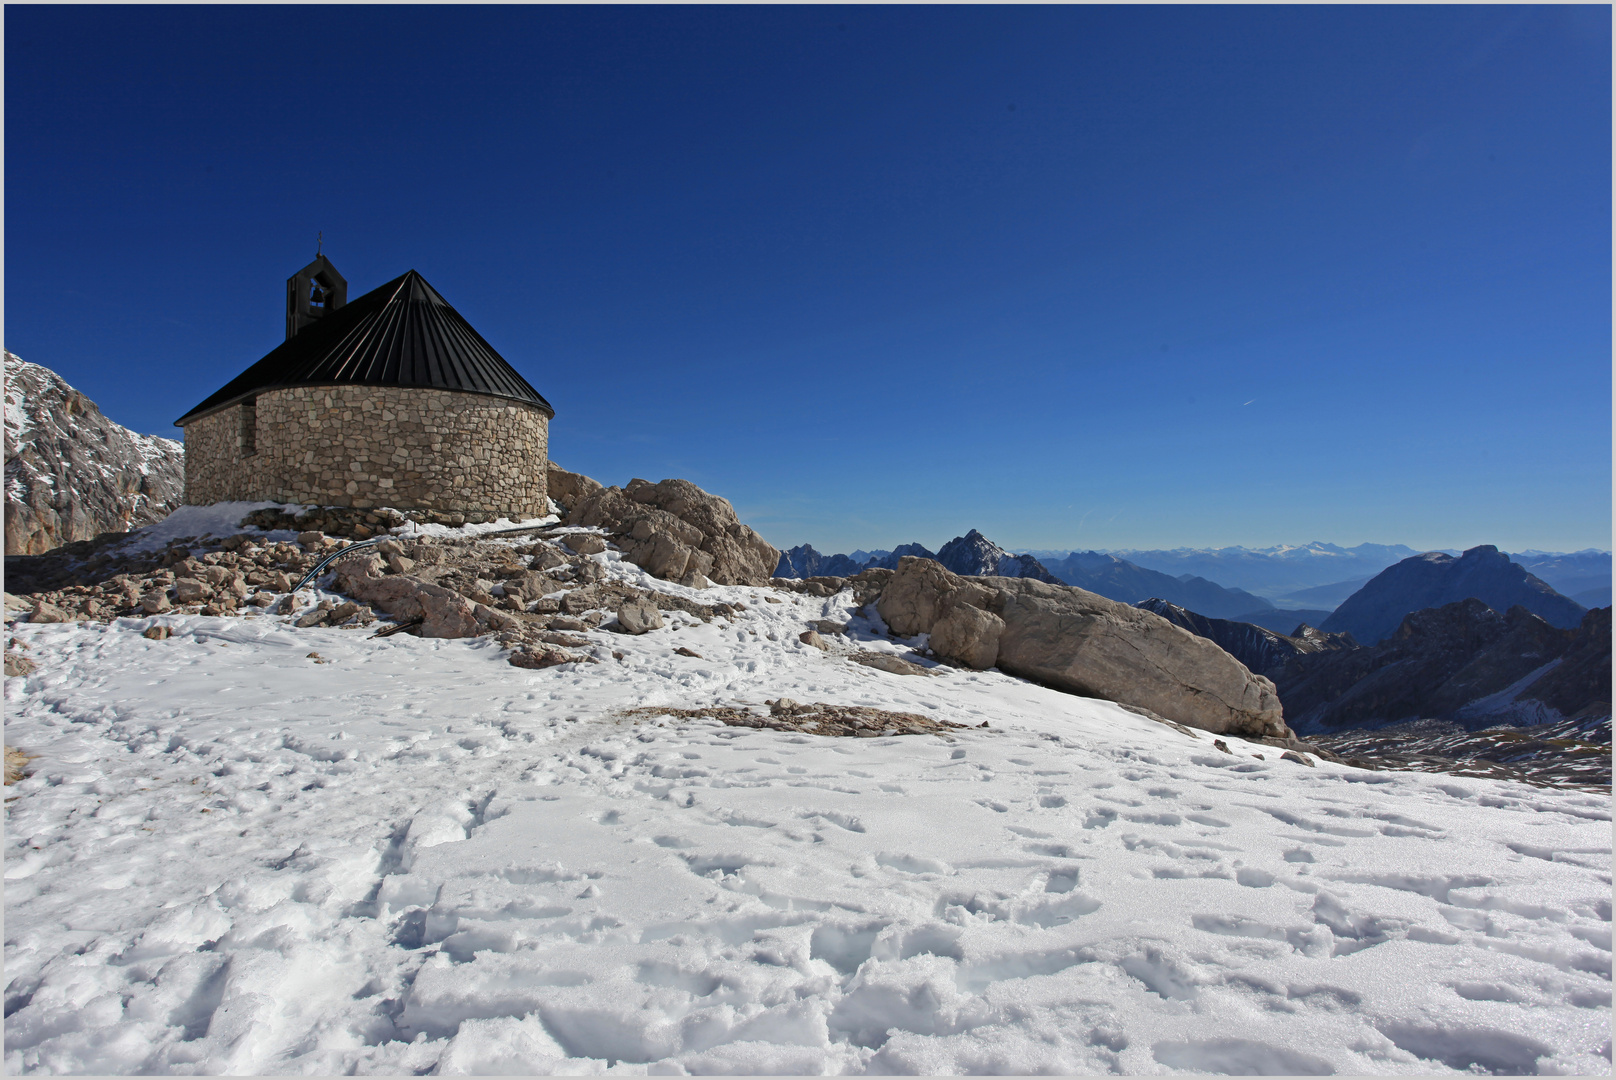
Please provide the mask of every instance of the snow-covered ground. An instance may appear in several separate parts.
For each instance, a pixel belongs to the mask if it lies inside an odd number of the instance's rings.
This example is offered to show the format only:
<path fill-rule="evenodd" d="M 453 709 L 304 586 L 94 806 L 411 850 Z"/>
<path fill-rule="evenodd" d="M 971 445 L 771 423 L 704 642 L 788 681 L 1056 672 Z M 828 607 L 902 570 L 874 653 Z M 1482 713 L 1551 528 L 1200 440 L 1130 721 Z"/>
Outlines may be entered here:
<path fill-rule="evenodd" d="M 6 1064 L 8 1072 L 677 1072 L 1608 1073 L 1611 1067 L 1611 806 L 1609 797 L 1494 782 L 1291 763 L 1272 748 L 1186 735 L 1111 705 L 1042 689 L 990 671 L 899 677 L 800 644 L 810 619 L 848 619 L 847 603 L 744 587 L 692 592 L 649 579 L 608 552 L 609 574 L 669 592 L 748 605 L 733 622 L 671 615 L 668 627 L 639 638 L 593 631 L 600 663 L 518 670 L 492 640 L 372 639 L 365 631 L 291 629 L 284 619 L 183 617 L 15 627 L 39 670 L 6 682 L 6 742 L 37 755 L 32 776 L 9 789 L 5 868 Z M 755 703 L 780 697 L 913 711 L 971 726 L 948 737 L 828 738 L 621 712 L 631 707 Z M 141 636 L 152 620 L 175 627 L 166 642 Z"/>

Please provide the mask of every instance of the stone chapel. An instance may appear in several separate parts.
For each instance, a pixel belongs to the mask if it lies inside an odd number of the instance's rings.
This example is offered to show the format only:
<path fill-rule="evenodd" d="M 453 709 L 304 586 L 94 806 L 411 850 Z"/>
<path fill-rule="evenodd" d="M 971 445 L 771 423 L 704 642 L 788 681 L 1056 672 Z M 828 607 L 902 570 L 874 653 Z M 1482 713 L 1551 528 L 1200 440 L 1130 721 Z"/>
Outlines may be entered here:
<path fill-rule="evenodd" d="M 184 430 L 186 503 L 259 500 L 366 509 L 385 507 L 463 514 L 473 521 L 505 516 L 518 520 L 547 513 L 547 430 L 554 408 L 414 269 L 348 303 L 346 281 L 322 254 L 287 282 L 286 341 L 175 422 Z"/>

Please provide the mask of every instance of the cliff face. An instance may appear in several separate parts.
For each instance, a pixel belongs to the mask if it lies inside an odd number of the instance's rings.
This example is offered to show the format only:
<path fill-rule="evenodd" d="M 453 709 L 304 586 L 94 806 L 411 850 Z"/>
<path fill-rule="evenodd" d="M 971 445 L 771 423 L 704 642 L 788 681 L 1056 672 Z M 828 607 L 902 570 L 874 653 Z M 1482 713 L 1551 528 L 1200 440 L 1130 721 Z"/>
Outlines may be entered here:
<path fill-rule="evenodd" d="M 1555 626 L 1568 629 L 1579 625 L 1585 610 L 1488 544 L 1467 550 L 1458 559 L 1440 552 L 1430 552 L 1405 559 L 1380 573 L 1338 607 L 1319 627 L 1326 632 L 1349 632 L 1359 642 L 1369 646 L 1382 641 L 1397 631 L 1405 615 L 1474 598 L 1497 612 L 1519 605 Z"/>
<path fill-rule="evenodd" d="M 104 417 L 96 405 L 50 370 L 5 352 L 5 554 L 39 554 L 71 541 L 90 539 L 105 532 L 120 532 L 160 521 L 184 501 L 183 445 L 177 441 L 137 434 Z"/>

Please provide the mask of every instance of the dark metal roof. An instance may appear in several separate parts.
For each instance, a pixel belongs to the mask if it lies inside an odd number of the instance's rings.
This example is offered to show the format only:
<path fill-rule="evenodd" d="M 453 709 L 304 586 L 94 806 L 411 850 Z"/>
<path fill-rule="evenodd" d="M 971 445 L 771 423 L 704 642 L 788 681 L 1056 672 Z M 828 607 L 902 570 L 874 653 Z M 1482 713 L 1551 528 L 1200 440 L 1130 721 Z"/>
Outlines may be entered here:
<path fill-rule="evenodd" d="M 552 406 L 520 375 L 413 269 L 350 303 L 297 333 L 175 422 L 177 427 L 267 390 L 299 386 L 360 385 L 433 388 L 502 397 L 535 405 L 553 418 Z"/>

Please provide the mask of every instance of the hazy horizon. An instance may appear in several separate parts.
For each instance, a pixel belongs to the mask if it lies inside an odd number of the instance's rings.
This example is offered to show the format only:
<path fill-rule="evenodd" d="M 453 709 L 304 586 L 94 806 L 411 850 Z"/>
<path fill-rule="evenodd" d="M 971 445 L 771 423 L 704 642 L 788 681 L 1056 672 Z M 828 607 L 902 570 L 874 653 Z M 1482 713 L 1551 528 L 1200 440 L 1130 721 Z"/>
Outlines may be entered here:
<path fill-rule="evenodd" d="M 1238 549 L 1259 552 L 1282 548 L 1302 548 L 1314 543 L 1329 544 L 1334 543 L 1326 540 L 1316 540 L 1301 544 L 1231 545 L 1208 547 L 1180 545 L 1164 546 L 1121 546 L 1108 548 L 1054 545 L 1036 546 L 1017 546 L 1001 543 L 997 538 L 979 529 L 988 539 L 1013 554 L 1031 554 L 1040 559 L 1051 553 L 1059 555 L 1091 551 L 1103 554 L 1156 551 L 1164 552 L 1223 551 Z M 856 551 L 890 552 L 900 544 L 862 545 L 826 549 L 805 540 L 780 548 L 784 551 L 806 544 L 822 555 L 851 554 Z M 1569 555 L 1587 552 L 1611 553 L 1609 548 L 1586 548 L 1571 550 L 1536 548 L 1509 549 L 1499 546 L 1500 551 L 1510 555 L 1533 553 Z M 1478 545 L 1421 547 L 1403 544 L 1417 554 L 1435 551 L 1451 553 L 1462 552 Z M 965 535 L 968 529 L 936 542 L 915 539 L 903 540 L 901 544 L 918 543 L 934 552 L 951 540 Z M 1364 541 L 1357 544 L 1333 544 L 1349 551 L 1365 545 L 1395 547 L 1401 542 Z"/>

